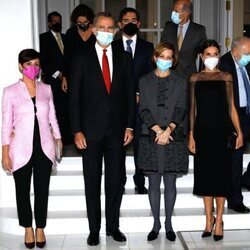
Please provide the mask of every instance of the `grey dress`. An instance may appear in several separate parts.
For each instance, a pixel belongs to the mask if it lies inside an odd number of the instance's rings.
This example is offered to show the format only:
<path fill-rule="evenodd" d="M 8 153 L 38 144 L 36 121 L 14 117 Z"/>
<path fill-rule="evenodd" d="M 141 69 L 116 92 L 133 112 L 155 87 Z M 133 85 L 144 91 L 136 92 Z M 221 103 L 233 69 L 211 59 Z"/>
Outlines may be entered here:
<path fill-rule="evenodd" d="M 188 170 L 188 161 L 189 153 L 187 145 L 187 138 L 183 130 L 183 119 L 186 111 L 187 103 L 187 82 L 181 77 L 176 74 L 176 72 L 171 70 L 170 76 L 163 78 L 156 76 L 154 70 L 141 78 L 139 83 L 140 95 L 140 115 L 143 122 L 142 127 L 141 136 L 139 142 L 139 168 L 145 173 L 162 173 L 185 174 Z M 166 145 L 159 145 L 154 142 L 153 135 L 154 137 L 151 127 L 157 124 L 164 129 L 172 122 L 178 125 L 171 134 L 175 140 Z"/>

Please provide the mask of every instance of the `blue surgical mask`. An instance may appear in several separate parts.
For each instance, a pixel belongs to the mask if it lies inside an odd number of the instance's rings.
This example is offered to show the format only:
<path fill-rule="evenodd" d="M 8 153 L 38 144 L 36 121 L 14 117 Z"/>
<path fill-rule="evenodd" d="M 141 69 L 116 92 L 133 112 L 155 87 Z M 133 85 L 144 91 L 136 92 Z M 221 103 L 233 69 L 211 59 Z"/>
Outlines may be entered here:
<path fill-rule="evenodd" d="M 97 30 L 96 38 L 99 43 L 104 46 L 106 46 L 110 45 L 113 40 L 114 34 L 110 32 L 98 31 Z"/>
<path fill-rule="evenodd" d="M 156 61 L 157 68 L 162 72 L 166 72 L 168 69 L 172 67 L 172 61 L 170 60 L 166 60 L 158 58 Z"/>
<path fill-rule="evenodd" d="M 239 59 L 238 63 L 240 67 L 245 67 L 250 61 L 250 55 L 242 54 L 240 60 Z"/>
<path fill-rule="evenodd" d="M 181 21 L 180 17 L 180 13 L 173 11 L 172 10 L 171 18 L 174 23 L 178 25 Z"/>

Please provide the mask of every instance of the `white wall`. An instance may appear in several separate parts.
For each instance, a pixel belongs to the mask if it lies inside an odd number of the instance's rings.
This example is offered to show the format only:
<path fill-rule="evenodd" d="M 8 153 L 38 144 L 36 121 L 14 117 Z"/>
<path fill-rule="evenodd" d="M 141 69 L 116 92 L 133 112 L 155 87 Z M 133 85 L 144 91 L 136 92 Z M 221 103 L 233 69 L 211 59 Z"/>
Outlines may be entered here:
<path fill-rule="evenodd" d="M 62 16 L 62 21 L 63 27 L 62 31 L 64 34 L 69 27 L 70 25 L 71 6 L 75 3 L 71 0 L 45 0 L 41 1 L 41 0 L 39 2 L 39 33 L 42 33 L 47 31 L 48 30 L 47 23 L 47 16 L 49 12 L 55 11 L 59 12 Z"/>
<path fill-rule="evenodd" d="M 16 82 L 20 76 L 18 69 L 18 59 L 17 61 L 18 54 L 22 49 L 29 48 L 33 48 L 37 49 L 38 45 L 37 20 L 37 5 L 36 7 L 37 0 L 0 0 L 0 28 L 1 32 L 0 45 L 0 53 L 1 57 L 0 64 L 0 95 L 2 98 L 2 92 L 4 87 Z M 8 187 L 4 187 L 2 182 L 0 182 L 0 209 L 2 205 L 1 201 L 2 193 L 7 191 Z M 0 111 L 0 120 L 2 120 L 1 113 Z M 0 174 L 4 173 L 2 171 Z M 1 103 L 0 106 L 1 109 Z"/>

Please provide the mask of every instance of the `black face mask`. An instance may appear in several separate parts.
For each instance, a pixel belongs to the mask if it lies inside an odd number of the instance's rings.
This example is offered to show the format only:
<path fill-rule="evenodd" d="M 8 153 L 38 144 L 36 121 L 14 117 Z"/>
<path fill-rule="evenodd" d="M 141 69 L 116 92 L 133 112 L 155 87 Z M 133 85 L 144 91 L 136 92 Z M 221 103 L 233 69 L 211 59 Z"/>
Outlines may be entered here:
<path fill-rule="evenodd" d="M 122 30 L 123 30 L 124 33 L 129 36 L 133 36 L 138 32 L 138 28 L 136 24 L 130 23 L 129 23 L 125 25 Z"/>
<path fill-rule="evenodd" d="M 87 31 L 90 25 L 89 23 L 84 23 L 80 24 L 77 24 L 78 28 L 82 30 L 83 32 Z"/>
<path fill-rule="evenodd" d="M 51 29 L 55 32 L 61 32 L 62 26 L 62 24 L 60 23 L 56 23 L 52 24 L 52 25 Z"/>

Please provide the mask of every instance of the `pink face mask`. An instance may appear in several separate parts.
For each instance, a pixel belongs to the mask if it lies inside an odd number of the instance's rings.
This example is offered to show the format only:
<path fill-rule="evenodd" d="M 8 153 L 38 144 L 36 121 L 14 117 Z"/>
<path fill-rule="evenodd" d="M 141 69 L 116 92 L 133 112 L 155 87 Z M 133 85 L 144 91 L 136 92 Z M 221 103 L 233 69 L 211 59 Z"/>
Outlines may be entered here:
<path fill-rule="evenodd" d="M 37 77 L 40 72 L 40 68 L 39 66 L 31 65 L 29 66 L 28 66 L 24 69 L 23 69 L 22 73 L 30 79 L 33 80 Z"/>

